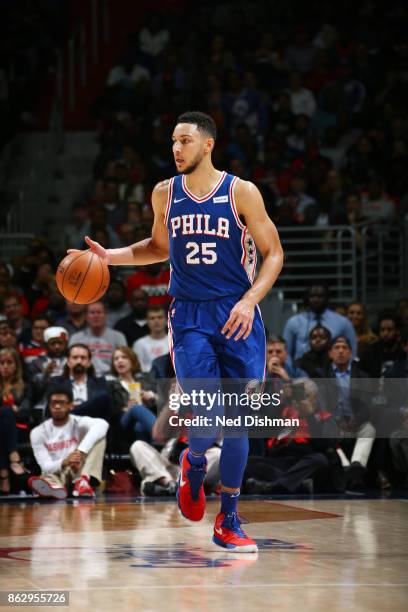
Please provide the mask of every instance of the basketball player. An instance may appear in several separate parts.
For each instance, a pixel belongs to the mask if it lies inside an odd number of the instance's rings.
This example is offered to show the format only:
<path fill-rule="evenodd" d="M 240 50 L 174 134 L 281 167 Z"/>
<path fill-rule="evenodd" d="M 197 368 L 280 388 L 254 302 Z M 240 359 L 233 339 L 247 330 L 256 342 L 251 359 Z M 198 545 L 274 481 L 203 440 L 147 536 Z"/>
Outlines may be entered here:
<path fill-rule="evenodd" d="M 212 118 L 200 112 L 187 112 L 179 117 L 173 133 L 173 153 L 178 176 L 157 184 L 152 195 L 154 219 L 151 237 L 125 248 L 106 249 L 86 236 L 89 248 L 111 265 L 143 265 L 166 261 L 170 256 L 171 270 L 169 293 L 173 298 L 169 313 L 169 331 L 175 370 L 178 380 L 231 378 L 263 380 L 265 368 L 265 335 L 258 304 L 275 282 L 282 268 L 283 254 L 277 230 L 267 215 L 261 195 L 255 185 L 218 170 L 213 166 L 211 156 L 216 138 L 216 127 Z M 213 541 L 230 552 L 257 552 L 256 543 L 241 530 L 237 509 L 238 498 L 248 453 L 248 436 L 224 438 L 220 462 L 221 483 L 221 509 L 215 520 Z M 191 429 L 188 447 L 180 457 L 181 470 L 178 491 L 178 504 L 183 516 L 192 521 L 202 520 L 205 509 L 203 482 L 206 471 L 205 451 L 214 443 L 214 437 L 197 437 Z M 256 246 L 264 259 L 257 278 L 253 283 L 256 264 Z"/>

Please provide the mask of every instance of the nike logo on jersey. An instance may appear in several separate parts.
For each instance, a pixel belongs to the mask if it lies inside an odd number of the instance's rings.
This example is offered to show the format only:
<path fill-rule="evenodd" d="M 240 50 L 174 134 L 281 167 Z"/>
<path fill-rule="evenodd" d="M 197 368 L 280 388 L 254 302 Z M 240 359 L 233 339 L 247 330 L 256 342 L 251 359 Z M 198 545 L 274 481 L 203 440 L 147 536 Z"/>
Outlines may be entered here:
<path fill-rule="evenodd" d="M 228 196 L 229 195 L 225 195 L 223 196 L 219 196 L 213 197 L 213 202 L 216 203 L 226 203 L 229 201 Z"/>
<path fill-rule="evenodd" d="M 180 202 L 188 198 L 184 197 L 179 199 L 174 198 L 174 202 L 175 204 Z"/>

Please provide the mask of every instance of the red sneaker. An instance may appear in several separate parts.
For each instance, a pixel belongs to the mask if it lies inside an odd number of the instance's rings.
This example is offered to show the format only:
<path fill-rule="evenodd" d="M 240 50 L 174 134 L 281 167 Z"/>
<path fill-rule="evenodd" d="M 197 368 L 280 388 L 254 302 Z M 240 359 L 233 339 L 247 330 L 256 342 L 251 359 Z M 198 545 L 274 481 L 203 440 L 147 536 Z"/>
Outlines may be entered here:
<path fill-rule="evenodd" d="M 33 476 L 28 479 L 28 484 L 33 491 L 42 497 L 49 497 L 57 499 L 65 499 L 67 496 L 67 492 L 66 488 L 49 482 L 45 478 Z"/>
<path fill-rule="evenodd" d="M 216 517 L 214 528 L 213 542 L 219 546 L 225 549 L 229 552 L 250 553 L 258 552 L 258 548 L 255 541 L 251 538 L 247 536 L 241 528 L 241 523 L 236 512 L 226 515 L 220 512 Z"/>
<path fill-rule="evenodd" d="M 95 493 L 90 485 L 89 480 L 89 476 L 85 475 L 82 475 L 74 481 L 73 486 L 72 495 L 75 497 L 95 497 Z"/>
<path fill-rule="evenodd" d="M 203 483 L 207 469 L 207 460 L 200 466 L 191 465 L 187 457 L 188 449 L 185 449 L 180 456 L 180 473 L 178 482 L 177 499 L 179 508 L 183 516 L 189 520 L 194 521 L 200 521 L 204 516 L 206 500 L 205 496 Z"/>

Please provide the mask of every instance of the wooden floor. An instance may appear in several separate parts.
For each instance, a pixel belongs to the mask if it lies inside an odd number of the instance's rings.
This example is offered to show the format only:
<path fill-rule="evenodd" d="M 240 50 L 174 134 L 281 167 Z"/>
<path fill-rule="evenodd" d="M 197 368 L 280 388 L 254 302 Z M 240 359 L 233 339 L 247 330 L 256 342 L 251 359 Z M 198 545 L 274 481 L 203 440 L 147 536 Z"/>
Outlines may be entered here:
<path fill-rule="evenodd" d="M 240 513 L 251 522 L 244 528 L 257 540 L 260 550 L 258 554 L 228 554 L 215 547 L 210 540 L 213 520 L 218 508 L 218 500 L 209 501 L 206 518 L 200 523 L 192 524 L 180 517 L 174 502 L 137 503 L 133 500 L 101 500 L 95 501 L 0 503 L 0 590 L 67 589 L 70 593 L 70 612 L 78 610 L 127 612 L 133 610 L 178 612 L 227 610 L 231 612 L 275 609 L 300 612 L 327 610 L 408 610 L 408 500 L 306 500 L 282 501 L 249 499 L 240 501 Z"/>

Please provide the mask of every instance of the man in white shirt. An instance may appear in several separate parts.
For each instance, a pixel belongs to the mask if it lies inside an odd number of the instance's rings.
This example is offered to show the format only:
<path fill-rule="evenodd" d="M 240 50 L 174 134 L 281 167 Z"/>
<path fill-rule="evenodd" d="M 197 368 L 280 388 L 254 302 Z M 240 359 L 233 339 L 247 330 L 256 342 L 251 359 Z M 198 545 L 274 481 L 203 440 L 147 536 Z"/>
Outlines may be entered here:
<path fill-rule="evenodd" d="M 73 397 L 71 389 L 66 386 L 62 385 L 54 387 L 50 393 L 48 404 L 51 417 L 31 431 L 30 439 L 36 461 L 41 468 L 41 476 L 34 476 L 29 479 L 29 484 L 34 492 L 43 497 L 50 497 L 58 499 L 65 499 L 68 494 L 67 487 L 72 488 L 72 496 L 77 497 L 94 497 L 95 493 L 90 484 L 91 477 L 98 481 L 102 481 L 102 468 L 108 428 L 108 424 L 105 420 L 79 416 L 70 414 L 73 404 Z"/>
<path fill-rule="evenodd" d="M 290 87 L 291 109 L 293 114 L 296 115 L 302 114 L 306 115 L 310 118 L 314 113 L 316 109 L 316 102 L 313 93 L 309 90 L 303 87 L 302 76 L 296 72 L 291 74 L 290 79 Z"/>
<path fill-rule="evenodd" d="M 111 360 L 114 350 L 123 346 L 127 346 L 126 338 L 121 332 L 114 330 L 107 326 L 107 315 L 105 306 L 103 302 L 96 302 L 87 306 L 87 328 L 80 332 L 76 333 L 71 337 L 69 345 L 78 344 L 84 344 L 88 346 L 92 354 L 92 361 L 97 376 L 102 376 L 109 371 L 111 366 Z"/>
<path fill-rule="evenodd" d="M 148 372 L 150 371 L 153 360 L 168 353 L 169 351 L 169 346 L 166 328 L 166 314 L 165 309 L 161 306 L 150 306 L 147 310 L 147 325 L 150 331 L 149 334 L 138 339 L 133 345 L 133 350 L 138 357 L 142 372 Z"/>

